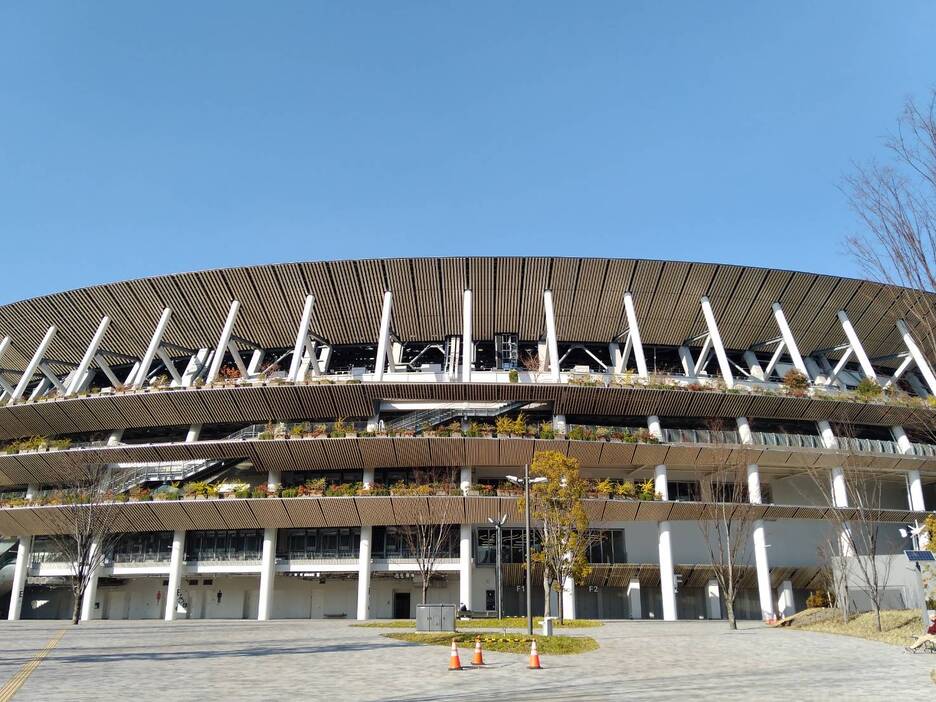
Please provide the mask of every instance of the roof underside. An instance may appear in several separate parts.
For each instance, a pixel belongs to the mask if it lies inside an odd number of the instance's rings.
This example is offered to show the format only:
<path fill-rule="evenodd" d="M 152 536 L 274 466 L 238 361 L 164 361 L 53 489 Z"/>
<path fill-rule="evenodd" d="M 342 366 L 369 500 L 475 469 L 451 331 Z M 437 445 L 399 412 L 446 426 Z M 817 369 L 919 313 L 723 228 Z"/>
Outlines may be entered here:
<path fill-rule="evenodd" d="M 383 292 L 393 290 L 393 326 L 401 340 L 437 340 L 462 331 L 462 291 L 469 287 L 473 294 L 473 332 L 476 339 L 490 339 L 497 332 L 517 332 L 522 339 L 538 339 L 544 331 L 543 289 L 553 290 L 559 341 L 607 342 L 625 329 L 622 294 L 632 292 L 645 345 L 677 345 L 703 330 L 699 299 L 705 294 L 711 299 L 725 345 L 736 350 L 778 336 L 770 305 L 780 301 L 802 353 L 833 346 L 845 340 L 834 314 L 844 308 L 871 357 L 901 351 L 893 322 L 898 315 L 890 289 L 877 283 L 824 275 L 719 264 L 617 259 L 509 257 L 463 257 L 310 262 L 266 265 L 170 275 L 90 287 L 17 302 L 0 307 L 0 336 L 9 335 L 13 341 L 3 366 L 21 370 L 51 324 L 60 331 L 47 356 L 76 363 L 104 314 L 113 320 L 104 342 L 109 350 L 141 356 L 164 306 L 174 311 L 166 341 L 185 347 L 200 347 L 215 343 L 232 300 L 241 301 L 240 315 L 235 333 L 269 348 L 292 346 L 305 295 L 316 295 L 312 330 L 335 344 L 375 342 L 378 332 Z"/>

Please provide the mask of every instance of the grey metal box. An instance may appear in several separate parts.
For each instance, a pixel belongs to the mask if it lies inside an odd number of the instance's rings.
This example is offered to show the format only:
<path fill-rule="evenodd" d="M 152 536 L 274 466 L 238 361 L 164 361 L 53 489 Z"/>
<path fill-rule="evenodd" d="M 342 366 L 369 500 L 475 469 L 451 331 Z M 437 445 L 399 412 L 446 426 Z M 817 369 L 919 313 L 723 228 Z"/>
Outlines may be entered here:
<path fill-rule="evenodd" d="M 456 606 L 452 604 L 428 604 L 426 605 L 417 605 L 416 622 L 416 631 L 421 632 L 444 631 L 455 631 Z"/>

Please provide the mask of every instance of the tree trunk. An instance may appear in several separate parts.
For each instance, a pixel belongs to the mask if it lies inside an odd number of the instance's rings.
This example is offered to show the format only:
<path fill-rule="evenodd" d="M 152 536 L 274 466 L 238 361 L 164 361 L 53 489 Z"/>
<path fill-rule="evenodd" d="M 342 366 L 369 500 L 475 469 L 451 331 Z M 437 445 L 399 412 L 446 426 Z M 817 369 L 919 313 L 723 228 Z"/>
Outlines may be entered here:
<path fill-rule="evenodd" d="M 544 588 L 544 617 L 551 617 L 551 584 L 545 577 L 543 582 Z"/>
<path fill-rule="evenodd" d="M 429 585 L 429 576 L 424 576 L 422 580 L 421 593 L 422 593 L 421 602 L 423 605 L 427 604 L 427 596 Z"/>
<path fill-rule="evenodd" d="M 725 605 L 728 623 L 731 630 L 737 630 L 737 624 L 735 616 L 733 599 L 726 597 L 725 600 Z"/>
<path fill-rule="evenodd" d="M 873 602 L 875 612 L 876 622 L 876 627 L 878 632 L 882 632 L 882 628 L 881 609 L 879 603 L 876 601 Z"/>
<path fill-rule="evenodd" d="M 560 627 L 564 622 L 564 613 L 563 592 L 564 588 L 560 587 L 558 591 L 557 599 L 558 603 L 557 610 L 558 608 L 558 618 Z"/>
<path fill-rule="evenodd" d="M 73 594 L 72 623 L 74 625 L 78 625 L 80 621 L 81 605 L 82 597 L 79 593 L 75 592 Z"/>

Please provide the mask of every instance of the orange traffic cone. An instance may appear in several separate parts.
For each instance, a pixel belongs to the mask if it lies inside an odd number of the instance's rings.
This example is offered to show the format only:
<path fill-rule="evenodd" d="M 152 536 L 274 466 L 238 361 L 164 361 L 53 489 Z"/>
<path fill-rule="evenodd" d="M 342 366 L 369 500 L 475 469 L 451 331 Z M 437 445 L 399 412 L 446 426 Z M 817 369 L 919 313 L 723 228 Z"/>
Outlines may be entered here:
<path fill-rule="evenodd" d="M 462 670 L 462 668 L 457 647 L 456 639 L 452 639 L 450 658 L 449 670 Z"/>
<path fill-rule="evenodd" d="M 532 642 L 531 648 L 529 665 L 529 669 L 541 669 L 541 667 L 538 653 L 535 638 Z"/>
<path fill-rule="evenodd" d="M 477 666 L 484 666 L 482 647 L 480 637 L 476 636 L 474 653 L 472 660 L 472 665 Z"/>

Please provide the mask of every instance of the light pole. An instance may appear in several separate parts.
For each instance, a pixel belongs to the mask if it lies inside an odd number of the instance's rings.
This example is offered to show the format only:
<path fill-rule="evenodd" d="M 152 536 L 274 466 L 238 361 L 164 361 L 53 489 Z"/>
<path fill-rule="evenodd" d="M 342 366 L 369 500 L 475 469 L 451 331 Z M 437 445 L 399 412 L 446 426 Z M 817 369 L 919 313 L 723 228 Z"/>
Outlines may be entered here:
<path fill-rule="evenodd" d="M 524 487 L 525 505 L 525 530 L 526 594 L 527 628 L 527 633 L 532 636 L 533 630 L 532 620 L 531 589 L 531 530 L 530 507 L 530 485 L 546 482 L 547 477 L 539 477 L 531 479 L 529 475 L 529 464 L 525 464 L 523 478 L 507 475 L 507 480 L 513 483 Z"/>
<path fill-rule="evenodd" d="M 501 580 L 502 576 L 501 571 L 502 567 L 501 563 L 502 555 L 502 536 L 501 529 L 508 517 L 505 513 L 496 519 L 488 516 L 488 522 L 495 526 L 496 534 L 496 554 L 495 591 L 496 597 L 495 604 L 497 612 L 497 617 L 499 621 L 503 618 L 502 608 L 502 585 Z"/>

